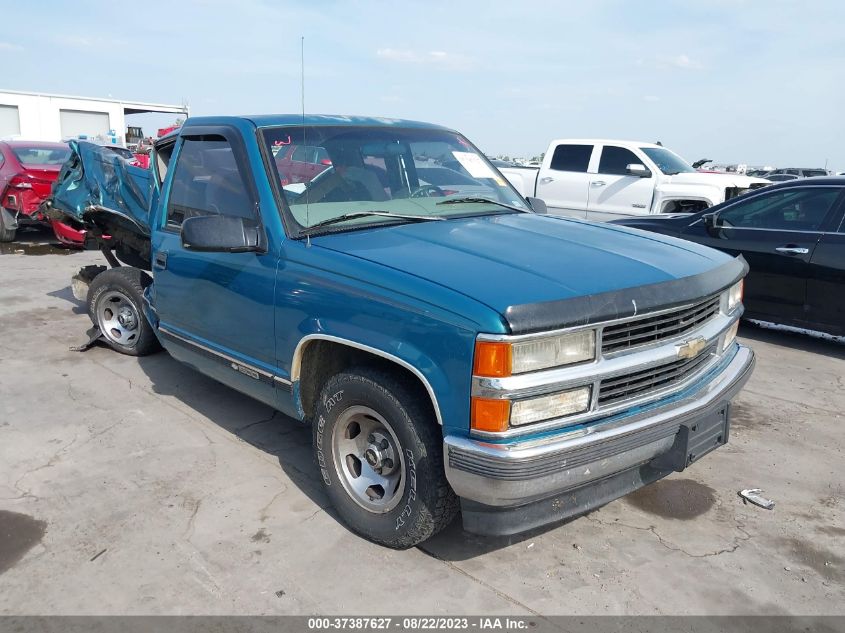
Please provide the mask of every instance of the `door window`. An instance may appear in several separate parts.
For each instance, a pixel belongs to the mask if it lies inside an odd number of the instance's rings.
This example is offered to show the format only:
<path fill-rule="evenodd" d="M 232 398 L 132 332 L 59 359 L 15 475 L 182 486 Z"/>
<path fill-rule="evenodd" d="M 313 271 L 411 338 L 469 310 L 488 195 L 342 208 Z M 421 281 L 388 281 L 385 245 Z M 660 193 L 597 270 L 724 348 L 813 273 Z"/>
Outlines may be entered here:
<path fill-rule="evenodd" d="M 156 148 L 154 154 L 155 158 L 155 162 L 158 179 L 160 185 L 163 183 L 167 173 L 169 163 L 175 146 L 175 142 Z"/>
<path fill-rule="evenodd" d="M 550 166 L 552 170 L 575 172 L 587 172 L 593 148 L 593 145 L 558 145 L 554 151 Z"/>
<path fill-rule="evenodd" d="M 604 146 L 602 150 L 598 173 L 610 175 L 628 175 L 627 170 L 627 165 L 632 164 L 642 164 L 642 160 L 636 156 L 633 152 L 625 148 L 614 146 Z"/>
<path fill-rule="evenodd" d="M 841 191 L 837 188 L 807 188 L 783 190 L 754 198 L 748 201 L 740 202 L 721 212 L 718 217 L 723 226 L 728 227 L 807 231 L 816 231 L 820 229 L 832 205 Z"/>
<path fill-rule="evenodd" d="M 184 138 L 176 163 L 167 210 L 167 225 L 173 227 L 179 227 L 185 219 L 196 216 L 218 214 L 255 219 L 254 207 L 231 145 L 221 137 L 214 137 L 210 140 Z"/>

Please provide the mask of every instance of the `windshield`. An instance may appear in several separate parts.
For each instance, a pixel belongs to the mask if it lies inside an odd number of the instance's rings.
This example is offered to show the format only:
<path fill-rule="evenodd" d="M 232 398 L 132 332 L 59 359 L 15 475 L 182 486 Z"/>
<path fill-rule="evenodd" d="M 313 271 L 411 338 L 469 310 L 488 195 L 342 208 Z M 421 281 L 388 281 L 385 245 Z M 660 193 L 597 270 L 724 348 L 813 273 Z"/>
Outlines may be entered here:
<path fill-rule="evenodd" d="M 389 215 L 450 217 L 531 211 L 524 200 L 498 172 L 466 139 L 456 133 L 440 129 L 414 128 L 331 126 L 265 128 L 263 134 L 275 173 L 293 217 L 300 230 L 351 214 L 356 216 L 331 224 L 332 230 L 410 220 Z M 473 198 L 472 202 L 456 205 L 437 205 L 440 201 Z M 360 212 L 378 211 L 380 215 L 365 215 Z M 504 208 L 500 204 L 511 205 L 515 210 Z"/>
<path fill-rule="evenodd" d="M 12 151 L 20 163 L 24 165 L 62 165 L 70 157 L 70 148 L 66 145 L 46 146 L 18 146 L 12 147 Z"/>
<path fill-rule="evenodd" d="M 689 173 L 697 171 L 679 156 L 673 152 L 665 148 L 659 147 L 645 147 L 640 149 L 653 161 L 660 171 L 667 175 L 672 175 L 680 173 Z"/>

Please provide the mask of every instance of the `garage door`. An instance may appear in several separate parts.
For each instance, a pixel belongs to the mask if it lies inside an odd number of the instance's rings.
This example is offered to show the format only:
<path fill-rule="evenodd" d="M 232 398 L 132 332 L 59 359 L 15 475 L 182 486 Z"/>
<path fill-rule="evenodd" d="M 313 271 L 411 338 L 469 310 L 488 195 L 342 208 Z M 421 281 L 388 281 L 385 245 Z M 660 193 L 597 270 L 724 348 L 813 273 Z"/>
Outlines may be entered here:
<path fill-rule="evenodd" d="M 91 137 L 108 134 L 110 127 L 108 113 L 72 110 L 60 110 L 60 115 L 61 135 L 63 139 L 77 137 L 83 135 Z"/>
<path fill-rule="evenodd" d="M 18 108 L 17 106 L 4 105 L 0 105 L 0 138 L 15 136 L 20 134 L 20 126 Z"/>

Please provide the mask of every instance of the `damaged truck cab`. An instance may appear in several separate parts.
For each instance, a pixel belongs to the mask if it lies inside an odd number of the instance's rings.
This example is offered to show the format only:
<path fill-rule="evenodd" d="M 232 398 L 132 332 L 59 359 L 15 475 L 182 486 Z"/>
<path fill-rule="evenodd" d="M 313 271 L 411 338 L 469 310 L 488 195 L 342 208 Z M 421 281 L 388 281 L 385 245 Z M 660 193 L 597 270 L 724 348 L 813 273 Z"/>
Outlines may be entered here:
<path fill-rule="evenodd" d="M 344 522 L 366 538 L 396 548 L 415 546 L 449 524 L 460 507 L 465 528 L 480 534 L 510 534 L 583 513 L 693 463 L 729 440 L 729 402 L 753 370 L 753 353 L 736 342 L 745 262 L 695 244 L 627 229 L 538 214 L 467 139 L 450 129 L 415 122 L 355 116 L 276 116 L 193 118 L 156 144 L 150 171 L 140 170 L 85 143 L 76 141 L 55 189 L 51 212 L 70 215 L 99 237 L 111 269 L 81 272 L 76 287 L 88 285 L 86 301 L 97 331 L 116 351 L 139 356 L 163 347 L 176 359 L 313 427 L 314 451 L 324 488 Z"/>

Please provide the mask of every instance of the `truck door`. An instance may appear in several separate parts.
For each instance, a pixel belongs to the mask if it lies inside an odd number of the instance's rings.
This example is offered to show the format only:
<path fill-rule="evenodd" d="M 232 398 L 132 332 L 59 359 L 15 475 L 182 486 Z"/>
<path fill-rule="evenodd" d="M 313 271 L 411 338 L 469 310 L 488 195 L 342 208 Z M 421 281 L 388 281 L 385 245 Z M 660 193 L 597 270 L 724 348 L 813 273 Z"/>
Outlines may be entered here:
<path fill-rule="evenodd" d="M 165 206 L 161 223 L 153 233 L 154 306 L 158 316 L 160 333 L 171 354 L 221 381 L 270 404 L 275 402 L 272 377 L 275 363 L 274 300 L 275 273 L 279 256 L 278 247 L 268 243 L 261 224 L 256 186 L 240 132 L 227 126 L 203 126 L 195 136 L 192 131 L 184 130 L 167 170 L 173 172 L 163 193 Z M 184 248 L 180 232 L 183 221 L 191 217 L 212 214 L 242 217 L 259 222 L 263 252 L 202 252 Z"/>
<path fill-rule="evenodd" d="M 587 173 L 594 147 L 590 144 L 560 144 L 555 147 L 551 159 L 546 159 L 538 174 L 536 188 L 536 196 L 544 200 L 550 213 L 586 219 L 590 175 Z"/>
<path fill-rule="evenodd" d="M 596 148 L 601 152 L 596 173 L 590 175 L 587 218 L 591 220 L 604 221 L 635 215 L 645 215 L 649 213 L 655 189 L 655 176 L 643 177 L 629 174 L 626 167 L 631 164 L 643 164 L 643 160 L 628 148 L 610 145 L 606 145 Z"/>

